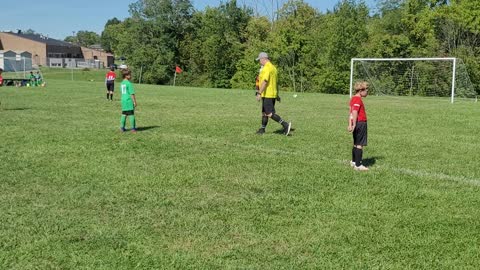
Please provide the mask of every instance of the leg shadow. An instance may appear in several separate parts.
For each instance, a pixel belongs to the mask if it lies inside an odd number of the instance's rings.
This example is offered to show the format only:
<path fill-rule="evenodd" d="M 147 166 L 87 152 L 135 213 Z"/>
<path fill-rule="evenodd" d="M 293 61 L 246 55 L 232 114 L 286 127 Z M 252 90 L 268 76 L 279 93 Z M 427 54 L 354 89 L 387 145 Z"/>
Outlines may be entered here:
<path fill-rule="evenodd" d="M 9 111 L 21 111 L 28 110 L 31 108 L 7 108 L 2 110 Z"/>
<path fill-rule="evenodd" d="M 376 164 L 377 160 L 383 159 L 383 157 L 379 156 L 381 157 L 370 157 L 362 160 L 364 161 L 362 161 L 363 165 L 367 166 L 371 166 Z"/>
<path fill-rule="evenodd" d="M 277 130 L 272 133 L 283 135 L 284 135 L 284 130 L 285 129 L 281 128 Z M 290 131 L 291 132 L 295 131 L 295 129 L 293 128 L 291 128 Z M 289 136 L 291 135 L 290 133 Z"/>
<path fill-rule="evenodd" d="M 157 128 L 161 127 L 159 126 L 146 126 L 144 127 L 137 127 L 136 130 L 140 132 L 140 131 L 144 131 Z"/>

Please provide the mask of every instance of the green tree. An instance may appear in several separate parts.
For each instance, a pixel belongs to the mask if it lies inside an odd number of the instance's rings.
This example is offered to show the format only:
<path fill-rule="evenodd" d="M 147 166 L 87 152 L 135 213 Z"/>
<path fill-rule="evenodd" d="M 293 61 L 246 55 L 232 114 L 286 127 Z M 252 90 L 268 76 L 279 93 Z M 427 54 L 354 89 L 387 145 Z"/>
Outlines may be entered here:
<path fill-rule="evenodd" d="M 69 36 L 65 37 L 64 41 L 69 42 L 74 44 L 78 44 L 78 40 L 76 36 Z"/>
<path fill-rule="evenodd" d="M 480 94 L 480 17 L 480 2 L 473 0 L 455 0 L 449 5 L 444 5 L 438 12 L 435 23 L 437 37 L 440 42 L 441 49 L 445 55 L 455 56 L 464 60 L 467 66 L 471 80 L 475 87 L 476 91 Z"/>
<path fill-rule="evenodd" d="M 201 17 L 200 26 L 196 34 L 198 38 L 194 44 L 199 50 L 200 54 L 197 53 L 198 58 L 195 62 L 202 73 L 204 73 L 209 82 L 209 86 L 221 88 L 231 88 L 231 79 L 236 72 L 236 66 L 238 61 L 242 58 L 245 47 L 246 38 L 244 33 L 250 19 L 252 11 L 250 9 L 237 7 L 237 0 L 232 0 L 222 4 L 217 8 L 207 8 Z"/>
<path fill-rule="evenodd" d="M 107 29 L 111 36 L 110 42 L 112 50 L 118 55 L 126 56 L 129 66 L 136 70 L 139 76 L 142 69 L 142 81 L 148 83 L 165 84 L 170 82 L 172 78 L 176 61 L 179 57 L 179 51 L 178 47 L 187 28 L 193 12 L 193 7 L 189 1 L 185 0 L 163 0 L 159 1 L 147 0 L 140 0 L 130 5 L 130 9 L 131 17 L 119 24 L 109 25 Z"/>
<path fill-rule="evenodd" d="M 280 84 L 286 89 L 291 89 L 294 91 L 303 90 L 303 77 L 309 68 L 306 62 L 305 56 L 313 48 L 307 47 L 310 37 L 311 29 L 315 27 L 318 15 L 317 11 L 302 0 L 288 0 L 278 12 L 278 18 L 275 27 L 270 36 L 268 42 L 273 59 L 276 61 L 280 70 Z"/>
<path fill-rule="evenodd" d="M 115 27 L 112 27 L 121 23 L 121 21 L 115 17 L 113 18 L 108 20 L 105 25 L 104 30 L 101 35 L 100 41 L 103 49 L 108 52 L 113 52 L 112 49 L 112 45 L 115 34 Z"/>
<path fill-rule="evenodd" d="M 348 93 L 350 62 L 351 58 L 359 56 L 363 46 L 368 39 L 367 24 L 369 17 L 369 10 L 363 1 L 359 2 L 352 0 L 343 0 L 335 6 L 333 12 L 328 13 L 320 17 L 316 27 L 310 35 L 309 46 L 312 50 L 306 54 L 306 58 L 310 60 L 308 78 L 311 84 L 315 86 L 314 90 L 327 93 Z"/>
<path fill-rule="evenodd" d="M 264 45 L 269 35 L 271 28 L 271 24 L 267 17 L 252 17 L 249 21 L 244 32 L 245 47 L 242 58 L 237 61 L 235 74 L 230 81 L 233 88 L 253 89 L 255 82 L 255 78 L 259 72 L 259 64 L 255 60 L 260 51 L 266 50 Z"/>
<path fill-rule="evenodd" d="M 99 44 L 100 42 L 100 36 L 96 33 L 92 31 L 78 31 L 76 35 L 78 41 L 78 45 L 87 47 L 95 44 Z"/>

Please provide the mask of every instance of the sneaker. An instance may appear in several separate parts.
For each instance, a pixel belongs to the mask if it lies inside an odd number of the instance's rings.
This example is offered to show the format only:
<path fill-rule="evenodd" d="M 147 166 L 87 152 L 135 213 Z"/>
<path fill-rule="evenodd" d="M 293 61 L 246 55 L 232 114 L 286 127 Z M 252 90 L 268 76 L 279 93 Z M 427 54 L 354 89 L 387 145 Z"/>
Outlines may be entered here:
<path fill-rule="evenodd" d="M 122 132 L 125 132 L 127 130 L 124 128 L 120 128 L 121 133 Z"/>
<path fill-rule="evenodd" d="M 350 165 L 351 167 L 355 167 L 355 165 L 356 165 L 354 161 L 350 161 Z"/>
<path fill-rule="evenodd" d="M 359 165 L 361 166 L 354 166 L 354 170 L 359 171 L 368 171 L 369 169 L 363 165 Z"/>
<path fill-rule="evenodd" d="M 137 133 L 137 130 L 135 128 L 130 131 L 133 133 Z"/>
<path fill-rule="evenodd" d="M 261 135 L 263 135 L 265 133 L 265 129 L 264 128 L 260 128 L 256 133 L 256 134 Z"/>
<path fill-rule="evenodd" d="M 284 133 L 287 137 L 288 136 L 291 130 L 291 124 L 292 126 L 291 122 L 288 122 L 287 126 L 284 128 Z"/>

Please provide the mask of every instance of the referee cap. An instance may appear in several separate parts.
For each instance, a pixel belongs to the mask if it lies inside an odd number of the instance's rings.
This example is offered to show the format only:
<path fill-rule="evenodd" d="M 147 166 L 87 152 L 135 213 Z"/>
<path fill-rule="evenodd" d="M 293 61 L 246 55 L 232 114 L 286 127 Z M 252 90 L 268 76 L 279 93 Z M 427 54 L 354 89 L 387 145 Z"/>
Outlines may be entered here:
<path fill-rule="evenodd" d="M 266 58 L 268 59 L 269 57 L 267 53 L 265 52 L 260 52 L 257 58 L 256 57 L 256 61 L 260 60 L 262 58 Z"/>

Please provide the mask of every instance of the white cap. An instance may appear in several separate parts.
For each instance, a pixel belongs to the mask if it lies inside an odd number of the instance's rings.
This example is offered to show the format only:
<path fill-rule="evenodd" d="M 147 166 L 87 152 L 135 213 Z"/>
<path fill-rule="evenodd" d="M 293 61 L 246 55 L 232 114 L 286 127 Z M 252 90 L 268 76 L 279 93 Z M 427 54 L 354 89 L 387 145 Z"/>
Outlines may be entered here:
<path fill-rule="evenodd" d="M 123 64 L 118 67 L 121 69 L 127 69 L 128 68 L 127 65 Z"/>
<path fill-rule="evenodd" d="M 257 58 L 256 57 L 256 61 L 260 60 L 262 58 L 267 58 L 267 59 L 269 58 L 267 53 L 265 52 L 260 52 Z"/>

